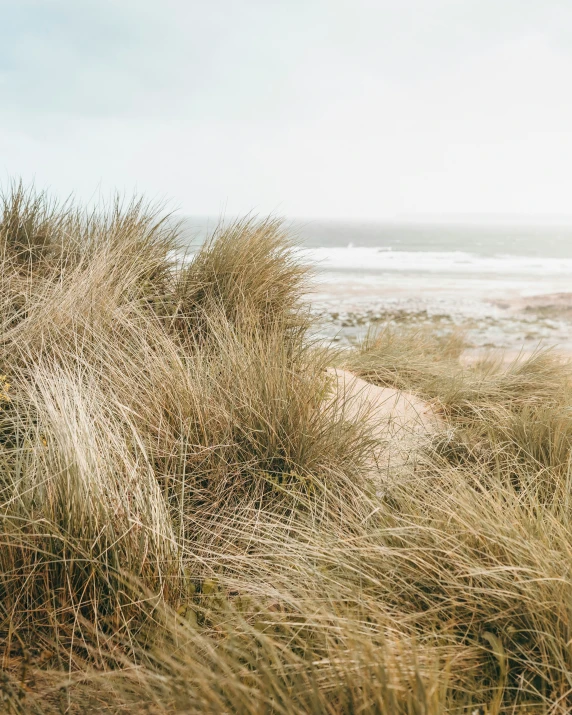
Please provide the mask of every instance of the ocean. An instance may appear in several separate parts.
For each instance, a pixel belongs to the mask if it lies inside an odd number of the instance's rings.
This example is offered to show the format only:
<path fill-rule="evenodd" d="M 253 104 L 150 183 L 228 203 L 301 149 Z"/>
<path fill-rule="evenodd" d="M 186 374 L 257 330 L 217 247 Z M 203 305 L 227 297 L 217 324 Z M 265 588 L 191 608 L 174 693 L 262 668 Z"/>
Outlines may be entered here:
<path fill-rule="evenodd" d="M 307 296 L 312 308 L 321 318 L 323 338 L 345 342 L 357 341 L 371 328 L 388 323 L 429 324 L 440 330 L 460 329 L 466 333 L 468 342 L 474 349 L 497 348 L 508 350 L 529 350 L 539 345 L 553 345 L 572 351 L 572 227 L 538 226 L 423 224 L 291 220 L 286 223 L 298 242 L 300 258 L 313 266 L 316 274 L 313 291 Z M 217 221 L 189 218 L 186 223 L 187 234 L 200 242 Z"/>

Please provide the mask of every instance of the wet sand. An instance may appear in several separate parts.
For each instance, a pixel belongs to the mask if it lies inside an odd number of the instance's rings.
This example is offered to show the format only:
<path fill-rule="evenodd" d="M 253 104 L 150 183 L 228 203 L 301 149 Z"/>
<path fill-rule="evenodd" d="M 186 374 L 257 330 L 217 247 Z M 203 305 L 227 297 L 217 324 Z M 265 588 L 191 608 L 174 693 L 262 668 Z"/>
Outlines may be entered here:
<path fill-rule="evenodd" d="M 312 304 L 319 318 L 319 333 L 322 338 L 343 344 L 354 344 L 370 330 L 387 325 L 434 330 L 442 334 L 458 331 L 465 336 L 468 355 L 479 355 L 488 350 L 502 351 L 510 356 L 531 352 L 538 347 L 552 347 L 567 354 L 572 354 L 572 292 L 562 292 L 524 297 L 519 295 L 493 296 L 489 299 L 482 296 L 441 295 L 437 293 L 413 295 L 408 291 L 395 291 L 373 297 L 368 303 L 365 289 L 357 302 L 352 295 L 337 295 L 333 292 Z"/>

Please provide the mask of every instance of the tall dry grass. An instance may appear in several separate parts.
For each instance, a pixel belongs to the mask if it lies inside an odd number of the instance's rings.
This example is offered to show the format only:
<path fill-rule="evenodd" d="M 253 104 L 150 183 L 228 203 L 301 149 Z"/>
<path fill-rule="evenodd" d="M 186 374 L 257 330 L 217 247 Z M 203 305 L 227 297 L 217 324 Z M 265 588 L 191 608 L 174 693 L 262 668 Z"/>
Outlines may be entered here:
<path fill-rule="evenodd" d="M 372 468 L 379 445 L 365 407 L 357 412 L 332 392 L 324 369 L 333 356 L 310 339 L 311 323 L 302 298 L 309 278 L 278 221 L 249 221 L 218 228 L 211 240 L 183 265 L 177 226 L 141 202 L 115 202 L 91 213 L 15 184 L 4 196 L 0 232 L 0 506 L 0 689 L 2 709 L 14 713 L 109 712 L 190 713 L 566 713 L 572 706 L 571 659 L 570 368 L 547 353 L 504 367 L 490 362 L 467 370 L 458 363 L 459 341 L 388 332 L 342 359 L 370 381 L 414 390 L 435 402 L 445 426 L 411 472 L 385 474 Z"/>

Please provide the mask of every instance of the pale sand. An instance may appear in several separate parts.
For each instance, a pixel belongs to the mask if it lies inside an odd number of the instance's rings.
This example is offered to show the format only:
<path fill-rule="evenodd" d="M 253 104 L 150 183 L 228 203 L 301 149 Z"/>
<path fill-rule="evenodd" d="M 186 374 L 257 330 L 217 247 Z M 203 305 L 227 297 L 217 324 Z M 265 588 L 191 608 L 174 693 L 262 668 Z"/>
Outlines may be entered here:
<path fill-rule="evenodd" d="M 376 425 L 376 433 L 384 433 L 389 425 L 395 433 L 415 431 L 425 434 L 434 432 L 442 425 L 442 421 L 436 414 L 429 403 L 410 393 L 387 387 L 380 387 L 367 382 L 348 371 L 337 368 L 328 368 L 327 372 L 337 379 L 337 392 L 343 394 L 347 401 L 347 417 L 351 420 L 356 418 L 361 411 L 366 411 L 371 422 Z"/>
<path fill-rule="evenodd" d="M 415 469 L 420 452 L 431 440 L 433 436 L 446 429 L 446 425 L 429 404 L 413 394 L 386 387 L 379 387 L 367 382 L 347 371 L 336 368 L 330 368 L 326 371 L 336 379 L 336 394 L 345 397 L 346 417 L 350 422 L 366 417 L 373 428 L 373 433 L 378 441 L 378 447 L 372 459 L 371 474 L 382 490 L 388 478 L 397 474 L 402 475 Z"/>

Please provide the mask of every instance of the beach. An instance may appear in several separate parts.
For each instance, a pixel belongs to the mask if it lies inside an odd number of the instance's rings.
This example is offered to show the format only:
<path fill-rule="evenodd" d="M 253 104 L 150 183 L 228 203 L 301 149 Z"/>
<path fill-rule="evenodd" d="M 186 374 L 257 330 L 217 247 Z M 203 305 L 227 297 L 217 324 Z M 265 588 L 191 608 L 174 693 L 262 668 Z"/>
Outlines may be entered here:
<path fill-rule="evenodd" d="M 572 239 L 565 230 L 546 227 L 546 241 L 539 241 L 537 234 L 542 229 L 505 229 L 482 227 L 482 241 L 475 226 L 443 227 L 443 236 L 439 238 L 438 228 L 397 226 L 392 227 L 370 226 L 368 230 L 352 230 L 352 225 L 345 225 L 344 231 L 325 233 L 323 227 L 306 227 L 301 255 L 317 270 L 316 284 L 307 297 L 319 319 L 319 337 L 342 344 L 356 343 L 370 330 L 389 324 L 432 329 L 442 333 L 457 331 L 465 337 L 468 356 L 495 348 L 510 354 L 532 351 L 541 345 L 568 353 L 572 351 Z"/>
<path fill-rule="evenodd" d="M 572 351 L 572 227 L 550 225 L 538 226 L 473 224 L 395 223 L 287 219 L 284 224 L 295 237 L 300 258 L 316 273 L 305 299 L 317 318 L 316 334 L 319 339 L 341 345 L 355 344 L 369 332 L 387 325 L 429 329 L 438 333 L 458 332 L 463 335 L 468 359 L 489 350 L 501 350 L 508 356 L 531 352 L 540 346 L 553 348 L 568 354 Z M 194 251 L 221 221 L 215 217 L 186 217 L 185 222 L 185 241 Z"/>

